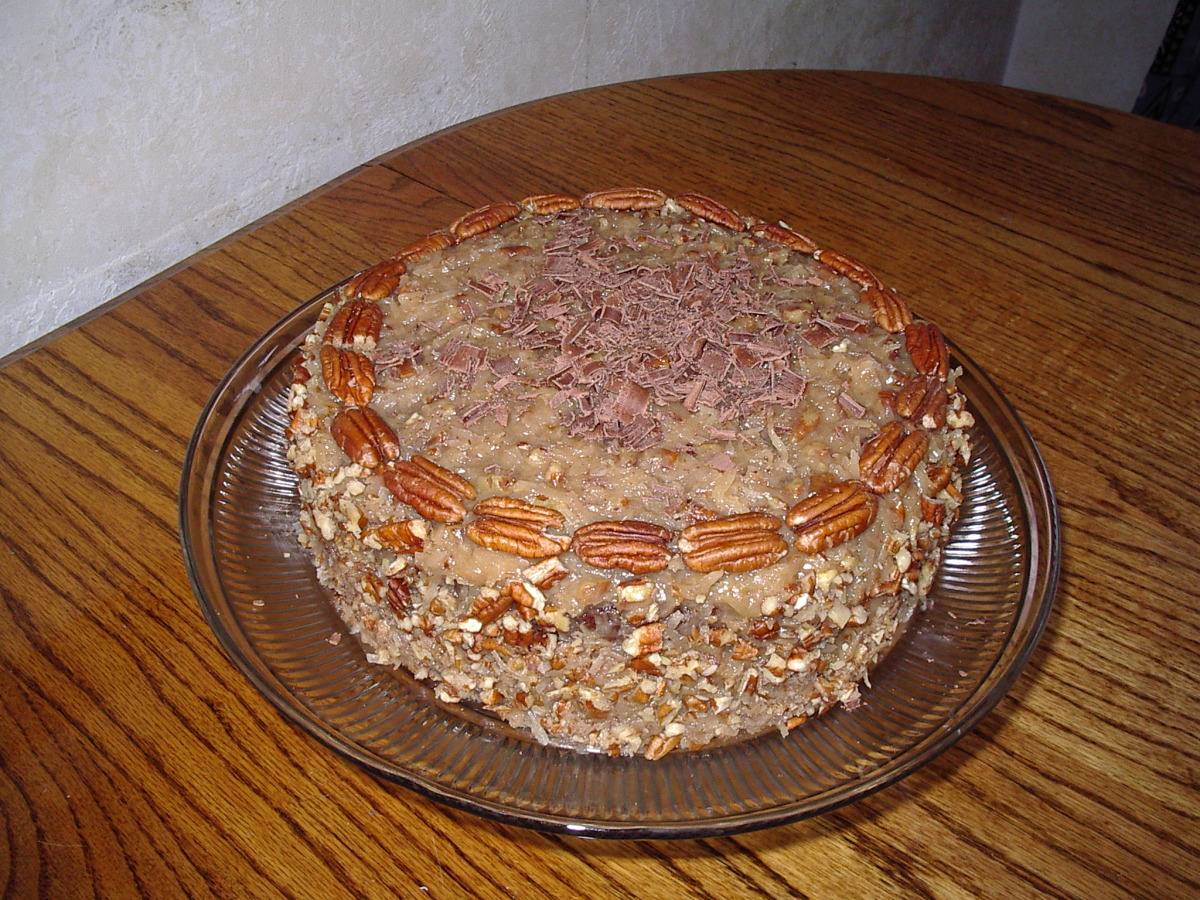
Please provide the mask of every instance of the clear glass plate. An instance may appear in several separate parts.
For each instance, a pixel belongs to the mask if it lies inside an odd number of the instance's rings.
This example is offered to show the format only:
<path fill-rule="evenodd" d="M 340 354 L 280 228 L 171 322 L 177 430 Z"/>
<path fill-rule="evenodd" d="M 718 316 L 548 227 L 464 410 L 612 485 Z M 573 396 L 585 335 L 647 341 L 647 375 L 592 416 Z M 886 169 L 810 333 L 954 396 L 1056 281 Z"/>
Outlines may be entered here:
<path fill-rule="evenodd" d="M 656 762 L 544 746 L 478 710 L 438 703 L 429 689 L 398 671 L 369 664 L 353 636 L 332 644 L 330 636 L 345 632 L 295 535 L 298 510 L 295 482 L 283 452 L 291 361 L 328 291 L 281 320 L 231 368 L 199 420 L 185 460 L 180 503 L 182 551 L 200 606 L 225 651 L 259 691 L 294 723 L 334 750 L 375 773 L 449 805 L 508 823 L 554 832 L 624 838 L 700 837 L 727 834 L 786 823 L 838 807 L 887 786 L 929 762 L 970 730 L 1005 694 L 1030 656 L 1048 617 L 1060 567 L 1057 511 L 1044 462 L 1014 410 L 980 368 L 952 347 L 952 361 L 965 371 L 960 382 L 975 416 L 973 459 L 965 478 L 962 514 L 933 590 L 934 605 L 916 616 L 907 634 L 875 672 L 857 710 L 835 709 L 784 737 L 773 734 L 705 751 L 672 754 Z"/>

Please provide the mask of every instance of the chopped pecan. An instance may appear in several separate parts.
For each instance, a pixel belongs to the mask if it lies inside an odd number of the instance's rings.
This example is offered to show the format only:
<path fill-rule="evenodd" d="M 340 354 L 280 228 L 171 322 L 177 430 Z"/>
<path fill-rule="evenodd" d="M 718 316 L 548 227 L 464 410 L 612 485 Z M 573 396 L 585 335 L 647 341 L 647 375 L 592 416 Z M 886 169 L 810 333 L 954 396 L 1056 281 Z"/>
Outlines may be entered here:
<path fill-rule="evenodd" d="M 653 622 L 637 626 L 623 643 L 623 649 L 629 656 L 637 658 L 660 652 L 663 647 L 663 627 L 661 623 Z"/>
<path fill-rule="evenodd" d="M 581 202 L 578 198 L 565 194 L 557 193 L 549 193 L 526 197 L 519 204 L 536 215 L 551 215 L 579 208 Z"/>
<path fill-rule="evenodd" d="M 787 544 L 777 532 L 782 523 L 778 517 L 764 513 L 753 512 L 728 516 L 691 525 L 684 529 L 678 542 L 685 564 L 691 569 L 701 572 L 743 572 L 771 565 L 783 558 L 787 551 Z"/>
<path fill-rule="evenodd" d="M 664 193 L 655 189 L 640 187 L 631 187 L 601 190 L 588 193 L 582 198 L 581 205 L 588 209 L 633 210 L 658 209 L 662 207 L 668 198 Z"/>
<path fill-rule="evenodd" d="M 322 341 L 337 347 L 348 347 L 369 350 L 375 346 L 380 334 L 383 317 L 382 312 L 378 305 L 371 301 L 358 299 L 351 300 L 340 307 L 330 320 Z"/>
<path fill-rule="evenodd" d="M 322 344 L 319 356 L 323 376 L 327 386 L 334 395 L 348 405 L 366 407 L 372 399 L 376 382 L 375 368 L 371 358 L 349 349 L 339 349 L 330 344 Z"/>
<path fill-rule="evenodd" d="M 512 605 L 514 601 L 514 597 L 511 591 L 504 590 L 495 595 L 481 593 L 475 600 L 469 612 L 469 618 L 473 618 L 486 625 L 499 619 Z"/>
<path fill-rule="evenodd" d="M 293 370 L 292 385 L 298 385 L 307 383 L 311 377 L 311 373 L 305 364 L 305 358 L 303 352 L 297 352 L 292 359 Z"/>
<path fill-rule="evenodd" d="M 488 232 L 519 215 L 522 209 L 515 203 L 505 201 L 487 205 L 474 210 L 461 217 L 450 226 L 449 231 L 460 242 L 474 236 Z"/>
<path fill-rule="evenodd" d="M 669 530 L 661 526 L 637 520 L 593 522 L 578 529 L 571 540 L 570 549 L 585 562 L 597 568 L 606 569 L 620 568 L 635 574 L 645 574 L 665 569 L 670 558 L 669 544 L 672 536 Z"/>
<path fill-rule="evenodd" d="M 882 288 L 882 284 L 879 280 L 868 268 L 858 261 L 838 251 L 826 249 L 815 251 L 814 256 L 826 266 L 864 288 L 871 287 Z"/>
<path fill-rule="evenodd" d="M 561 561 L 555 555 L 525 569 L 520 573 L 523 579 L 541 590 L 545 590 L 562 580 L 568 575 L 568 571 Z"/>
<path fill-rule="evenodd" d="M 949 372 L 948 351 L 942 332 L 936 325 L 923 322 L 913 322 L 904 329 L 907 350 L 917 371 L 925 375 L 932 376 L 944 381 Z"/>
<path fill-rule="evenodd" d="M 921 516 L 922 520 L 933 525 L 940 525 L 944 523 L 946 512 L 945 504 L 921 495 L 920 500 Z"/>
<path fill-rule="evenodd" d="M 772 639 L 778 635 L 780 628 L 780 624 L 779 619 L 773 616 L 759 616 L 752 620 L 750 627 L 751 636 L 759 640 L 768 640 Z"/>
<path fill-rule="evenodd" d="M 393 257 L 359 273 L 348 282 L 345 291 L 347 296 L 373 301 L 382 299 L 390 294 L 398 287 L 401 278 L 406 272 L 406 266 L 404 261 Z"/>
<path fill-rule="evenodd" d="M 910 379 L 896 395 L 893 405 L 895 412 L 916 424 L 927 429 L 939 428 L 946 424 L 948 397 L 945 383 L 934 376 L 921 376 Z"/>
<path fill-rule="evenodd" d="M 886 423 L 877 435 L 867 442 L 860 455 L 860 479 L 867 488 L 876 494 L 885 494 L 897 489 L 906 482 L 922 459 L 928 446 L 928 436 L 922 431 L 910 431 L 897 421 Z"/>
<path fill-rule="evenodd" d="M 732 231 L 745 231 L 745 225 L 740 217 L 733 210 L 713 199 L 702 194 L 689 192 L 676 196 L 675 201 L 686 210 L 699 218 L 722 226 Z"/>
<path fill-rule="evenodd" d="M 875 519 L 877 500 L 858 482 L 844 481 L 812 494 L 792 507 L 787 514 L 786 522 L 795 532 L 794 544 L 799 550 L 810 554 L 823 552 L 849 540 L 865 531 Z"/>
<path fill-rule="evenodd" d="M 387 583 L 385 598 L 390 607 L 400 616 L 407 615 L 411 607 L 411 585 L 407 576 L 402 573 L 388 578 Z"/>
<path fill-rule="evenodd" d="M 390 522 L 369 531 L 363 536 L 373 536 L 381 544 L 400 553 L 413 553 L 422 549 L 428 533 L 427 524 L 421 519 L 410 519 L 406 520 Z"/>
<path fill-rule="evenodd" d="M 643 755 L 648 761 L 656 761 L 661 759 L 678 747 L 682 739 L 682 733 L 670 735 L 656 734 L 651 738 Z"/>
<path fill-rule="evenodd" d="M 757 236 L 783 244 L 796 251 L 807 254 L 813 254 L 818 248 L 814 241 L 796 232 L 781 222 L 766 222 L 751 226 L 750 231 Z"/>
<path fill-rule="evenodd" d="M 926 472 L 930 482 L 930 491 L 932 496 L 935 496 L 950 485 L 954 471 L 949 466 L 939 465 L 931 465 L 927 467 Z"/>
<path fill-rule="evenodd" d="M 874 319 L 879 326 L 890 333 L 901 333 L 913 320 L 911 309 L 905 301 L 895 291 L 872 285 L 863 288 L 861 298 L 871 306 Z"/>
<path fill-rule="evenodd" d="M 369 468 L 377 467 L 385 461 L 394 460 L 399 457 L 401 449 L 397 436 L 387 423 L 370 407 L 349 407 L 338 413 L 331 424 L 330 431 L 338 446 L 353 460 Z"/>
<path fill-rule="evenodd" d="M 456 243 L 454 236 L 444 231 L 436 231 L 409 244 L 393 255 L 393 259 L 402 260 L 406 265 L 411 264 L 432 253 L 447 249 Z"/>
<path fill-rule="evenodd" d="M 492 497 L 476 505 L 473 511 L 476 517 L 466 526 L 466 535 L 472 542 L 489 549 L 506 551 L 526 558 L 537 559 L 554 556 L 567 548 L 569 537 L 545 534 L 545 528 L 562 527 L 563 516 L 555 510 L 507 497 Z"/>
<path fill-rule="evenodd" d="M 475 490 L 471 484 L 456 474 L 420 456 L 413 456 L 410 460 L 397 462 L 383 471 L 384 483 L 396 498 L 409 505 L 426 518 L 449 524 L 461 522 L 467 512 L 462 501 L 475 498 Z"/>

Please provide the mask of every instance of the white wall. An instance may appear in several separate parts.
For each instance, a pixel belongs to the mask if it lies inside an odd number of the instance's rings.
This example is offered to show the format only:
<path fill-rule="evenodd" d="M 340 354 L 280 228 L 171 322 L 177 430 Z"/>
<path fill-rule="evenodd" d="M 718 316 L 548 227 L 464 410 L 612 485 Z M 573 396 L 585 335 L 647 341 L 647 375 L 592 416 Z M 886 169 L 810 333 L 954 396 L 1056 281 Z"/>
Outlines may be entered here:
<path fill-rule="evenodd" d="M 1054 94 L 1127 111 L 1132 109 L 1143 81 L 1161 43 L 1176 6 L 1176 0 L 1021 0 L 1019 15 L 1003 83 L 1007 85 Z"/>
<path fill-rule="evenodd" d="M 998 82 L 1003 78 L 1020 0 L 420 0 L 0 0 L 0 358 L 95 308 L 218 239 L 363 162 L 431 131 L 512 104 L 577 88 L 641 77 L 714 69 L 771 67 L 848 68 L 912 72 Z"/>

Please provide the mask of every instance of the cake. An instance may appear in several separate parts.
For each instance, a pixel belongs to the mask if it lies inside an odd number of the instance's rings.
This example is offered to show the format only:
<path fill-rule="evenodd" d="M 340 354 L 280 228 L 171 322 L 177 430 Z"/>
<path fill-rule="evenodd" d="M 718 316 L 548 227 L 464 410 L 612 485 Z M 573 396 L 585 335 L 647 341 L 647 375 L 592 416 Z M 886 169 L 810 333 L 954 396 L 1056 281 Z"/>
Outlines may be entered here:
<path fill-rule="evenodd" d="M 550 193 L 478 208 L 338 286 L 300 349 L 289 399 L 288 458 L 298 477 L 301 538 L 342 620 L 374 664 L 404 668 L 446 704 L 469 703 L 545 744 L 652 759 L 793 728 L 840 703 L 853 709 L 870 674 L 924 604 L 959 506 L 972 422 L 941 332 L 855 258 L 820 246 L 784 224 L 743 216 L 708 196 L 623 187 L 575 197 Z"/>

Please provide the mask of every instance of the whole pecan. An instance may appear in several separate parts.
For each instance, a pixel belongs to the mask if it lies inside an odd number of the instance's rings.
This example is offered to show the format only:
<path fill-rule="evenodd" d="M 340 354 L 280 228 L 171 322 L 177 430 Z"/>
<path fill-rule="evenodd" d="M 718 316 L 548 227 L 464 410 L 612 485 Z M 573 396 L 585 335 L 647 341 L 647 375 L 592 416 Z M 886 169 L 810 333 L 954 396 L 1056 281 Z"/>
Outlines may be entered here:
<path fill-rule="evenodd" d="M 383 299 L 393 292 L 398 287 L 401 277 L 407 272 L 404 261 L 393 257 L 359 273 L 348 282 L 345 291 L 346 295 L 372 301 Z"/>
<path fill-rule="evenodd" d="M 355 299 L 344 304 L 332 315 L 322 341 L 337 347 L 353 347 L 357 349 L 372 349 L 378 340 L 382 326 L 383 314 L 378 305 L 371 301 Z"/>
<path fill-rule="evenodd" d="M 506 201 L 487 205 L 474 210 L 461 217 L 452 224 L 449 229 L 458 242 L 493 230 L 502 224 L 517 217 L 522 209 L 515 203 Z"/>
<path fill-rule="evenodd" d="M 745 225 L 740 216 L 728 207 L 711 198 L 699 193 L 690 192 L 678 195 L 675 199 L 679 205 L 699 218 L 722 226 L 732 231 L 745 231 Z"/>
<path fill-rule="evenodd" d="M 581 200 L 581 205 L 588 209 L 631 210 L 657 209 L 663 206 L 667 198 L 665 194 L 659 190 L 642 187 L 630 187 L 626 188 L 616 188 L 597 191 L 586 194 Z"/>
<path fill-rule="evenodd" d="M 890 333 L 901 333 L 913 320 L 912 312 L 907 303 L 895 291 L 872 285 L 864 287 L 861 296 L 871 307 L 874 319 L 879 326 Z"/>
<path fill-rule="evenodd" d="M 398 459 L 401 449 L 397 436 L 387 423 L 370 407 L 349 407 L 339 412 L 331 423 L 330 432 L 338 446 L 353 460 L 368 468 L 374 468 L 386 461 Z"/>
<path fill-rule="evenodd" d="M 823 552 L 849 540 L 865 531 L 875 519 L 877 499 L 858 482 L 844 481 L 812 494 L 792 507 L 784 519 L 795 532 L 794 543 L 797 549 L 810 554 Z"/>
<path fill-rule="evenodd" d="M 489 549 L 506 551 L 532 560 L 554 556 L 566 549 L 570 539 L 564 536 L 546 534 L 544 529 L 562 526 L 564 520 L 561 514 L 555 510 L 507 497 L 493 497 L 476 504 L 473 511 L 475 516 L 466 526 L 466 535 L 472 542 Z"/>
<path fill-rule="evenodd" d="M 827 249 L 819 249 L 813 255 L 826 266 L 864 288 L 871 287 L 882 288 L 882 284 L 879 280 L 868 268 L 858 261 L 838 251 Z"/>
<path fill-rule="evenodd" d="M 949 372 L 948 351 L 942 332 L 936 325 L 923 322 L 913 322 L 904 329 L 907 350 L 917 371 L 922 374 L 935 377 L 944 381 Z"/>
<path fill-rule="evenodd" d="M 319 356 L 323 377 L 331 393 L 348 405 L 366 407 L 372 399 L 376 382 L 374 362 L 368 357 L 349 349 L 339 349 L 330 344 L 323 344 L 320 349 Z"/>
<path fill-rule="evenodd" d="M 393 255 L 393 259 L 402 260 L 407 266 L 432 253 L 449 248 L 456 243 L 454 236 L 444 231 L 436 231 L 407 245 Z"/>
<path fill-rule="evenodd" d="M 764 513 L 751 512 L 723 517 L 690 525 L 682 531 L 678 544 L 686 566 L 698 572 L 743 572 L 771 565 L 783 558 L 787 552 L 787 544 L 778 532 L 782 522 L 778 517 Z"/>
<path fill-rule="evenodd" d="M 922 431 L 910 431 L 897 421 L 886 423 L 877 435 L 868 441 L 861 451 L 859 464 L 861 481 L 871 491 L 878 494 L 885 494 L 897 489 L 906 482 L 922 459 L 928 446 L 928 436 Z"/>
<path fill-rule="evenodd" d="M 796 232 L 781 222 L 764 222 L 751 226 L 750 231 L 757 236 L 783 244 L 796 251 L 807 254 L 813 254 L 818 248 L 817 244 L 810 239 Z"/>
<path fill-rule="evenodd" d="M 907 381 L 897 394 L 893 402 L 893 407 L 896 413 L 918 425 L 927 429 L 941 428 L 946 422 L 948 395 L 945 383 L 934 376 L 918 376 Z"/>
<path fill-rule="evenodd" d="M 558 193 L 548 193 L 527 197 L 520 201 L 520 205 L 536 215 L 553 215 L 558 213 L 580 208 L 580 199 L 569 195 Z"/>
<path fill-rule="evenodd" d="M 456 474 L 420 456 L 414 456 L 406 461 L 399 461 L 383 470 L 383 482 L 395 497 L 410 506 L 427 519 L 449 524 L 461 522 L 467 512 L 463 501 L 474 498 L 475 490 L 471 484 Z"/>
<path fill-rule="evenodd" d="M 635 520 L 594 522 L 577 529 L 571 541 L 570 549 L 588 564 L 601 569 L 619 568 L 635 574 L 644 574 L 660 571 L 666 568 L 670 558 L 669 546 L 672 535 L 669 530 L 656 524 Z"/>

